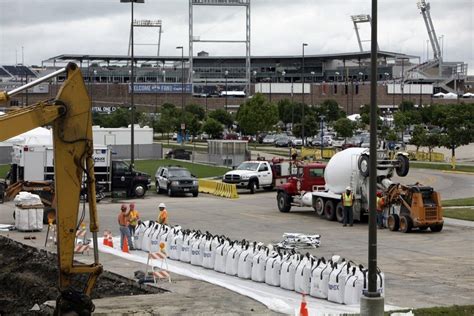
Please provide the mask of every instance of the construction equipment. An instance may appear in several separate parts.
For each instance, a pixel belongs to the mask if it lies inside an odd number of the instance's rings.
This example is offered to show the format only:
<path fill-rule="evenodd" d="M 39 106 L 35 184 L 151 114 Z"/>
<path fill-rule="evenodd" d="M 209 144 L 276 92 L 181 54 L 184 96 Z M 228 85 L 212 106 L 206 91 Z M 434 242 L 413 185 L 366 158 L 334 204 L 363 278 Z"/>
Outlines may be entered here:
<path fill-rule="evenodd" d="M 57 299 L 56 314 L 63 314 L 73 311 L 81 315 L 91 313 L 95 308 L 89 296 L 103 268 L 99 262 L 97 241 L 98 223 L 95 195 L 95 183 L 93 153 L 91 103 L 79 67 L 70 62 L 66 67 L 25 85 L 8 92 L 0 92 L 0 103 L 6 102 L 13 96 L 25 90 L 65 73 L 66 77 L 58 93 L 55 98 L 12 111 L 5 115 L 0 116 L 0 142 L 37 127 L 48 125 L 52 125 L 53 133 L 55 185 L 55 196 L 57 235 L 57 246 L 59 273 L 59 286 L 60 294 Z M 80 228 L 84 215 L 78 216 L 81 185 L 84 174 L 87 179 L 90 227 L 93 239 L 94 263 L 87 265 L 73 262 L 76 232 Z M 88 276 L 86 284 L 81 288 L 76 287 L 78 274 L 84 274 Z"/>
<path fill-rule="evenodd" d="M 422 185 L 418 184 L 408 186 L 399 184 L 393 184 L 389 186 L 384 197 L 386 207 L 389 215 L 387 223 L 388 227 L 391 231 L 396 231 L 400 230 L 405 233 L 410 232 L 413 228 L 417 228 L 421 230 L 425 230 L 429 227 L 432 232 L 441 232 L 444 223 L 442 213 L 441 199 L 438 192 L 434 191 L 432 187 Z"/>

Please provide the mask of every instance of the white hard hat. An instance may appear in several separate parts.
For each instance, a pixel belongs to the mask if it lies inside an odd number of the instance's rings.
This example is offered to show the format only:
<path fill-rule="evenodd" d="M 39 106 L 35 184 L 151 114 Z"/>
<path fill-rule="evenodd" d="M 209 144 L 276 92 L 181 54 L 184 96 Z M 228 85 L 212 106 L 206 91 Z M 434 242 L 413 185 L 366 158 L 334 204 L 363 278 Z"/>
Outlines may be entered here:
<path fill-rule="evenodd" d="M 159 206 L 159 208 L 166 208 L 166 205 L 164 203 L 160 203 Z"/>
<path fill-rule="evenodd" d="M 350 191 L 351 189 L 351 187 L 349 186 L 345 188 L 347 189 L 346 190 Z"/>

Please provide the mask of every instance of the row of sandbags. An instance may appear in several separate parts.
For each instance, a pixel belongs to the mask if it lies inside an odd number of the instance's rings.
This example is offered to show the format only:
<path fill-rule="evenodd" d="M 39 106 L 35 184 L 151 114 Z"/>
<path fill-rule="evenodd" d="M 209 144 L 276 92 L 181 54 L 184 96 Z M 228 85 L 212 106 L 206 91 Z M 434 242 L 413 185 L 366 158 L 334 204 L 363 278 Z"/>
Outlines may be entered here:
<path fill-rule="evenodd" d="M 163 242 L 168 258 L 214 270 L 218 272 L 275 286 L 324 299 L 337 303 L 350 305 L 359 303 L 362 292 L 368 288 L 368 272 L 364 267 L 336 256 L 328 260 L 324 258 L 317 258 L 309 254 L 303 255 L 292 250 L 286 250 L 266 246 L 261 243 L 243 241 L 233 241 L 224 236 L 215 236 L 207 232 L 184 230 L 179 226 L 171 227 L 150 221 L 141 223 L 137 228 L 134 237 L 135 248 L 150 252 L 158 252 Z M 384 295 L 384 274 L 379 271 L 377 283 L 379 292 Z"/>

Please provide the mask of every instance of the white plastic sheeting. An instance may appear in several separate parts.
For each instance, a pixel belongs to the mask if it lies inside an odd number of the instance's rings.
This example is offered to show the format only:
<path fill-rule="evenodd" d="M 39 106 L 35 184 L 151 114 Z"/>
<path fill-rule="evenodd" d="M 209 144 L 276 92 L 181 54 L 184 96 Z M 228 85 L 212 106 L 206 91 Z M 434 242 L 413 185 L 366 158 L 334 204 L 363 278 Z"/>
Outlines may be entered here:
<path fill-rule="evenodd" d="M 14 211 L 15 217 L 15 227 L 20 231 L 41 231 L 43 228 L 43 205 L 41 200 L 39 196 L 28 192 L 21 192 L 14 197 L 14 202 L 16 206 Z"/>
<path fill-rule="evenodd" d="M 272 287 L 265 284 L 239 278 L 221 273 L 216 273 L 215 271 L 177 261 L 168 260 L 168 267 L 170 272 L 196 279 L 205 281 L 231 290 L 239 294 L 247 296 L 260 302 L 272 310 L 278 312 L 288 314 L 293 314 L 298 313 L 301 300 L 301 294 L 276 287 Z M 334 315 L 350 313 L 359 313 L 361 308 L 357 305 L 343 305 L 307 296 L 306 298 L 309 314 L 318 316 L 327 314 Z M 147 253 L 139 251 L 133 251 L 130 253 L 123 253 L 119 249 L 103 246 L 101 238 L 99 238 L 99 251 L 115 255 L 127 260 L 146 264 L 147 260 Z M 385 311 L 395 310 L 403 308 L 385 304 Z M 115 246 L 118 244 L 118 238 L 116 238 Z M 157 265 L 161 262 L 157 261 Z"/>

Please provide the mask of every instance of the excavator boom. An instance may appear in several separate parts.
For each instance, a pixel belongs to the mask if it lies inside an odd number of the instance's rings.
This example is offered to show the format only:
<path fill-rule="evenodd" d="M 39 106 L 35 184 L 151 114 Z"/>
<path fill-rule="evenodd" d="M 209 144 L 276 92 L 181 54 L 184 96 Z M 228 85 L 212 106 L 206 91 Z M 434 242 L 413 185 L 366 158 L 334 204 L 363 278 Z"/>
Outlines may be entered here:
<path fill-rule="evenodd" d="M 47 125 L 52 125 L 53 131 L 56 218 L 57 230 L 57 247 L 59 271 L 59 289 L 61 293 L 56 307 L 60 314 L 73 310 L 80 313 L 89 313 L 93 311 L 93 305 L 89 297 L 99 275 L 103 271 L 98 259 L 98 247 L 97 242 L 98 222 L 95 195 L 95 182 L 93 160 L 92 156 L 93 148 L 91 105 L 85 85 L 79 68 L 71 62 L 67 67 L 45 77 L 9 92 L 0 92 L 0 103 L 7 101 L 13 95 L 62 73 L 66 72 L 66 79 L 63 83 L 57 95 L 54 99 L 16 110 L 0 117 L 0 141 L 4 140 L 37 127 Z M 93 238 L 94 263 L 89 265 L 73 263 L 76 232 L 84 217 L 79 218 L 80 192 L 84 174 L 87 181 L 89 205 L 90 228 Z M 78 274 L 88 274 L 87 282 L 82 289 L 73 288 L 74 276 Z"/>

